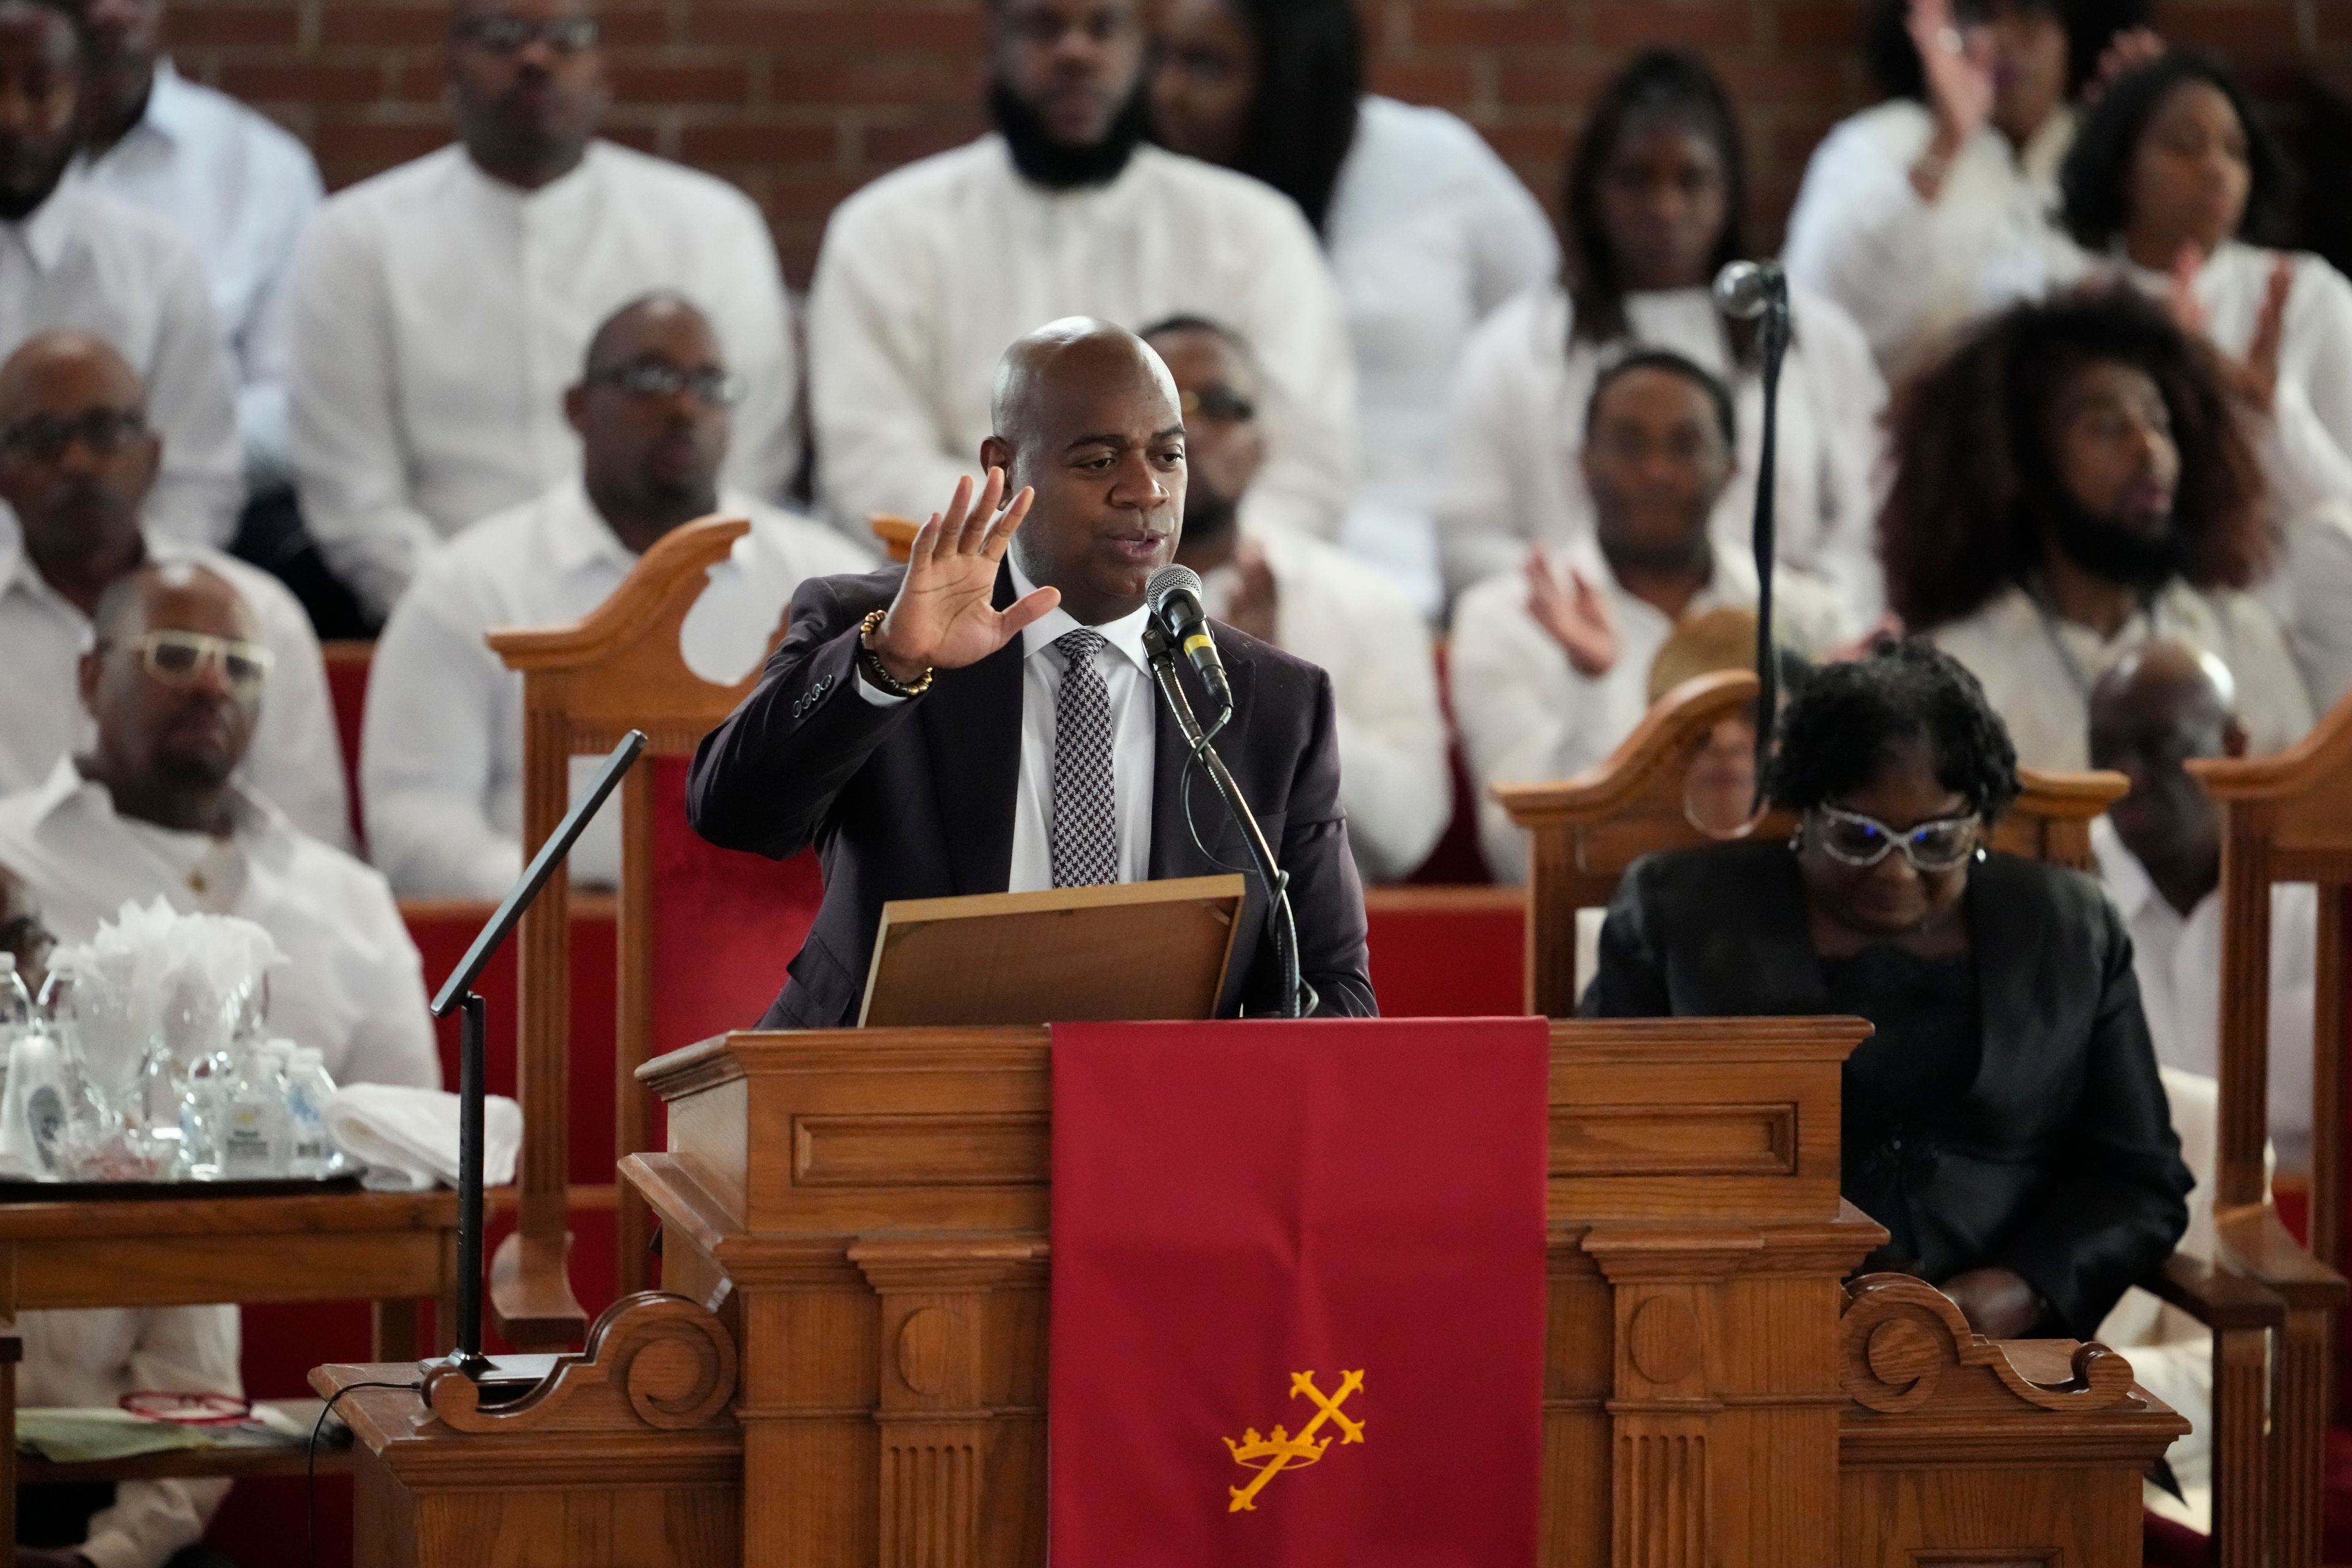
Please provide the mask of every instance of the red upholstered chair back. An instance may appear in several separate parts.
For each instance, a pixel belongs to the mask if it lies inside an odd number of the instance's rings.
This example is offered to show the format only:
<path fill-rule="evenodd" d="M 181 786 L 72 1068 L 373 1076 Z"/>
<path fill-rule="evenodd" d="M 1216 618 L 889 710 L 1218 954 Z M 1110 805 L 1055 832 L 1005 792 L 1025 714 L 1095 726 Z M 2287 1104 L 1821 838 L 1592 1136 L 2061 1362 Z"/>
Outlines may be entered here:
<path fill-rule="evenodd" d="M 683 770 L 696 745 L 751 689 L 757 669 L 729 686 L 704 680 L 684 662 L 680 629 L 717 564 L 750 525 L 714 518 L 678 529 L 646 552 L 619 589 L 572 626 L 491 632 L 489 645 L 524 678 L 523 843 L 533 849 L 557 827 L 568 802 L 572 758 L 607 752 L 633 728 L 647 733 L 646 754 L 621 787 L 623 855 L 617 911 L 614 1047 L 609 1064 L 613 1161 L 651 1148 L 650 1104 L 634 1072 L 656 1052 L 753 1021 L 774 989 L 814 913 L 817 880 L 813 862 L 780 868 L 698 845 L 683 820 Z M 518 1347 L 535 1350 L 578 1342 L 588 1320 L 567 1280 L 568 1210 L 582 1198 L 568 1191 L 570 990 L 567 885 L 557 878 L 524 918 L 519 934 L 518 1089 L 525 1122 L 519 1228 L 492 1264 L 493 1326 Z M 621 1294 L 644 1288 L 650 1219 L 627 1188 L 603 1186 L 614 1212 L 614 1279 Z M 611 1183 L 613 1164 L 598 1162 L 602 1183 Z"/>
<path fill-rule="evenodd" d="M 374 646 L 371 640 L 340 640 L 323 644 L 321 650 L 345 779 L 353 841 L 365 844 L 359 777 L 360 748 L 366 695 Z"/>

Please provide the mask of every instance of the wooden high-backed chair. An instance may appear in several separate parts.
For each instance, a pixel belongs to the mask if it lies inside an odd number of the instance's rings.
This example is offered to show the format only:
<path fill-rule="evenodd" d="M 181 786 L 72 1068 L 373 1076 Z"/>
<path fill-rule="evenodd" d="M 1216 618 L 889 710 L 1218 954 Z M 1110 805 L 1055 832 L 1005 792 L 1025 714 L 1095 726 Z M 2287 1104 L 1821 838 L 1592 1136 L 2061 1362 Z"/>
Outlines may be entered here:
<path fill-rule="evenodd" d="M 2222 838 L 2221 894 L 2223 923 L 2220 1030 L 2220 1137 L 2214 1213 L 2222 1245 L 2257 1269 L 2273 1271 L 2288 1313 L 2278 1348 L 2273 1398 L 2275 1562 L 2283 1568 L 2304 1568 L 2320 1560 L 2326 1429 L 2343 1395 L 2329 1374 L 2335 1316 L 2347 1297 L 2342 1269 L 2352 1247 L 2347 1234 L 2344 1059 L 2347 1045 L 2347 900 L 2352 900 L 2352 698 L 2347 698 L 2290 751 L 2263 759 L 2193 761 L 2187 765 L 2220 804 Z M 2265 1199 L 2272 885 L 2311 882 L 2318 887 L 2312 1167 L 2308 1253 L 2295 1247 Z"/>
<path fill-rule="evenodd" d="M 1496 785 L 1495 793 L 1517 824 L 1532 832 L 1528 968 L 1530 1012 L 1564 1018 L 1575 1012 L 1576 911 L 1607 903 L 1626 867 L 1645 853 L 1714 842 L 1685 816 L 1685 777 L 1692 757 L 1717 723 L 1756 702 L 1759 686 L 1751 672 L 1727 671 L 1695 678 L 1666 694 L 1608 760 L 1575 778 L 1553 783 Z M 2282 1230 L 2259 1232 L 2263 1252 L 2210 1262 L 2177 1253 L 2147 1289 L 2213 1331 L 2213 1536 L 2222 1568 L 2260 1568 L 2276 1535 L 2265 1526 L 2273 1503 L 2272 1477 L 2281 1458 L 2264 1432 L 2269 1384 L 2268 1333 L 2288 1319 L 2284 1297 L 2315 1267 Z M 2082 870 L 2093 868 L 2089 824 L 2128 788 L 2126 779 L 2110 773 L 2056 774 L 2021 770 L 2024 791 L 1994 832 L 1996 847 Z M 1789 837 L 1796 825 L 1787 814 L 1772 812 L 1757 823 L 1748 836 Z M 2253 1203 L 2261 1205 L 2260 1082 L 2256 1082 Z M 2241 1222 L 2242 1236 L 2261 1228 L 2249 1218 Z"/>
<path fill-rule="evenodd" d="M 705 846 L 684 823 L 684 773 L 697 743 L 751 689 L 757 667 L 733 686 L 710 683 L 687 667 L 679 631 L 709 578 L 750 524 L 714 518 L 682 526 L 654 545 L 604 605 L 571 626 L 492 631 L 488 644 L 524 678 L 523 841 L 528 853 L 550 837 L 568 807 L 571 759 L 608 751 L 631 728 L 646 731 L 649 744 L 620 791 L 624 850 L 618 900 L 614 1160 L 651 1148 L 649 1101 L 634 1071 L 652 1056 L 757 1020 L 813 921 L 823 889 L 811 854 L 776 864 Z M 520 1348 L 550 1348 L 579 1342 L 588 1321 L 567 1279 L 567 1140 L 571 1109 L 567 883 L 553 879 L 520 925 L 518 1091 L 524 1115 L 519 1226 L 492 1263 L 490 1300 L 498 1331 Z M 624 1185 L 615 1195 L 616 1288 L 622 1296 L 646 1287 L 650 1222 L 642 1200 Z"/>

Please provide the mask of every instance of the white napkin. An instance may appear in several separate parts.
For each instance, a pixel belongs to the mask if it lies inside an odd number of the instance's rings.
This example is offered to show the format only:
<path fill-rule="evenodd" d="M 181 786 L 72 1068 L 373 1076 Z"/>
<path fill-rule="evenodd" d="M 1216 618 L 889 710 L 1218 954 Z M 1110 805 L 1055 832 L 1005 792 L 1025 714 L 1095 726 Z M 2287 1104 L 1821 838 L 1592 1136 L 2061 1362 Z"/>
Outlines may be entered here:
<path fill-rule="evenodd" d="M 460 1097 L 449 1091 L 380 1084 L 357 1084 L 340 1089 L 324 1112 L 328 1135 L 347 1157 L 367 1168 L 362 1184 L 373 1190 L 424 1192 L 438 1184 L 458 1184 Z M 485 1104 L 483 1159 L 486 1186 L 506 1185 L 513 1180 L 523 1125 L 518 1102 L 503 1096 L 488 1096 Z"/>

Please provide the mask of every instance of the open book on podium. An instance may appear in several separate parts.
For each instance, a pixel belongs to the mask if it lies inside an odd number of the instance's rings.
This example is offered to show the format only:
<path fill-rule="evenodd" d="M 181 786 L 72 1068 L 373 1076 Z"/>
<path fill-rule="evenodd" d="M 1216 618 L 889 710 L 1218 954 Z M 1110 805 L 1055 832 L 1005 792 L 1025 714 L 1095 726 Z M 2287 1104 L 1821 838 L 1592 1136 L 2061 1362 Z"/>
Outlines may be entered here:
<path fill-rule="evenodd" d="M 892 901 L 883 910 L 859 1019 L 861 1028 L 929 1026 L 1036 1026 L 1053 1022 L 1202 1020 L 1213 1018 L 1229 963 L 1244 895 L 1244 878 L 1234 874 L 1082 888 Z"/>

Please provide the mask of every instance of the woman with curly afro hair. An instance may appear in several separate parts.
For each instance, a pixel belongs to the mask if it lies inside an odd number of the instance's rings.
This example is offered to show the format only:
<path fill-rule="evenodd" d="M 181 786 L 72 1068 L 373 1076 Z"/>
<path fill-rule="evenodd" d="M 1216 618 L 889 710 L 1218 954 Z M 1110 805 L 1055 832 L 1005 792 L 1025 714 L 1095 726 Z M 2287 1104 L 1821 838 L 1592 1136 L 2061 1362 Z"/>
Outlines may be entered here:
<path fill-rule="evenodd" d="M 2189 1186 L 2139 1001 L 2123 921 L 2095 883 L 2074 872 L 1989 850 L 1990 827 L 2021 790 L 2013 750 L 1980 685 L 1954 659 L 1916 640 L 1882 640 L 1861 659 L 1818 668 L 1784 710 L 1765 786 L 1772 804 L 1799 821 L 1793 839 L 1701 847 L 1645 857 L 1627 869 L 1605 920 L 1597 973 L 1579 1009 L 1587 1016 L 1861 1016 L 1876 1026 L 1843 1069 L 1842 1193 L 1890 1233 L 1868 1266 L 1909 1271 L 1945 1290 L 1986 1336 L 2091 1335 L 2126 1288 L 2158 1266 L 2185 1231 Z"/>
<path fill-rule="evenodd" d="M 2214 653 L 2240 675 L 2245 722 L 2257 754 L 2292 745 L 2312 724 L 2312 703 L 2278 620 L 2247 591 L 2266 576 L 2276 554 L 2260 468 L 2212 353 L 2155 304 L 2123 287 L 2017 307 L 1988 322 L 1898 396 L 1891 437 L 1894 474 L 1878 521 L 1889 605 L 1911 631 L 1925 634 L 1976 673 L 2029 767 L 2061 770 L 2085 766 L 2090 687 L 2125 651 L 2160 635 Z"/>

